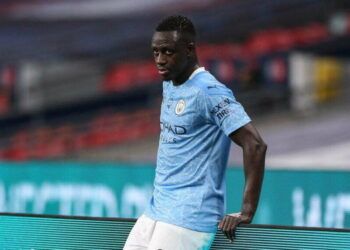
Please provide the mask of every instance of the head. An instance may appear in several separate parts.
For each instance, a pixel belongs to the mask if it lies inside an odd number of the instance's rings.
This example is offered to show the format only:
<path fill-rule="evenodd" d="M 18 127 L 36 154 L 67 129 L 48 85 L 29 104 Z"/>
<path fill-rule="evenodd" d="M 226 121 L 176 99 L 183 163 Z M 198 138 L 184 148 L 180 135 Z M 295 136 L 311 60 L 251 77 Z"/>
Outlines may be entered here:
<path fill-rule="evenodd" d="M 152 39 L 152 47 L 154 58 L 159 74 L 166 80 L 172 80 L 174 84 L 181 84 L 188 79 L 191 74 L 197 67 L 197 58 L 195 48 L 195 38 L 196 34 L 194 26 L 190 20 L 183 16 L 170 16 L 161 21 L 156 28 L 155 32 Z"/>

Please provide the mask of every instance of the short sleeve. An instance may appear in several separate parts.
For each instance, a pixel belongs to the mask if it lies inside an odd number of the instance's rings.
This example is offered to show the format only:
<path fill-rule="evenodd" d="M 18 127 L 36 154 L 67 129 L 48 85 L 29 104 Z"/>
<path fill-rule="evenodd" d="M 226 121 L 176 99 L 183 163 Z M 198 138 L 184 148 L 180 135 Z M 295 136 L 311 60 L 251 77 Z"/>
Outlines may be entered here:
<path fill-rule="evenodd" d="M 223 85 L 216 85 L 212 88 L 210 88 L 204 93 L 202 93 L 202 97 L 200 101 L 200 107 L 202 107 L 202 111 L 206 119 L 215 124 L 228 136 L 233 132 L 251 121 L 250 117 L 248 116 L 243 107 L 235 98 L 231 90 Z"/>

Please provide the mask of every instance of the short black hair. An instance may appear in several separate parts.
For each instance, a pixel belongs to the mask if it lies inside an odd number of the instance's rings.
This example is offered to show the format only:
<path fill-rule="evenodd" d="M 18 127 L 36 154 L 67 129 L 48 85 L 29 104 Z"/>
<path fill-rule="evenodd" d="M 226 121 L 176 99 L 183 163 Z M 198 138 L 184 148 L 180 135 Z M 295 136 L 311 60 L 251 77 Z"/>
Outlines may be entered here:
<path fill-rule="evenodd" d="M 165 18 L 160 22 L 156 28 L 157 33 L 158 32 L 169 31 L 176 31 L 182 34 L 190 35 L 194 41 L 196 34 L 195 27 L 190 19 L 184 16 L 180 15 L 173 15 Z"/>

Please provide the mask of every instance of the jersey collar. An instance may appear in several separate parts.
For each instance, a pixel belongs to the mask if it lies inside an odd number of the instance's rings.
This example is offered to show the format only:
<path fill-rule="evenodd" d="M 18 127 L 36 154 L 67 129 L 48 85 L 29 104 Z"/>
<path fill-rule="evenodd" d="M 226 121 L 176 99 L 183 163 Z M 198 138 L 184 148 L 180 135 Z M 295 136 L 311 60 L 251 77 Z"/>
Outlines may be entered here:
<path fill-rule="evenodd" d="M 194 76 L 201 72 L 205 71 L 205 67 L 199 67 L 199 68 L 192 72 L 191 76 L 190 74 L 189 80 L 193 79 Z"/>

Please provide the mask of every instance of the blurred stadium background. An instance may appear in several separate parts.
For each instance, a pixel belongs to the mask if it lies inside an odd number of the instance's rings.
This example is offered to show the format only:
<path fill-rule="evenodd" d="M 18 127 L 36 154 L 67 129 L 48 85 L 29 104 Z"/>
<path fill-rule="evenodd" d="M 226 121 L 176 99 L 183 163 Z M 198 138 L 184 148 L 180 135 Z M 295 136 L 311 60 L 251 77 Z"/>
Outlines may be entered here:
<path fill-rule="evenodd" d="M 149 0 L 145 1 L 119 0 L 50 0 L 3 0 L 0 6 L 0 212 L 52 213 L 80 215 L 135 217 L 141 213 L 150 193 L 156 156 L 159 128 L 159 107 L 161 100 L 161 81 L 153 64 L 150 47 L 150 41 L 155 26 L 164 16 L 176 13 L 184 14 L 193 19 L 198 31 L 198 50 L 200 62 L 233 90 L 238 100 L 245 106 L 269 147 L 266 163 L 268 169 L 261 203 L 256 219 L 256 223 L 340 227 L 350 227 L 350 17 L 350 0 L 234 0 Z M 233 207 L 239 208 L 240 197 L 242 155 L 238 147 L 231 148 L 228 190 L 238 189 L 237 194 L 228 198 Z"/>

